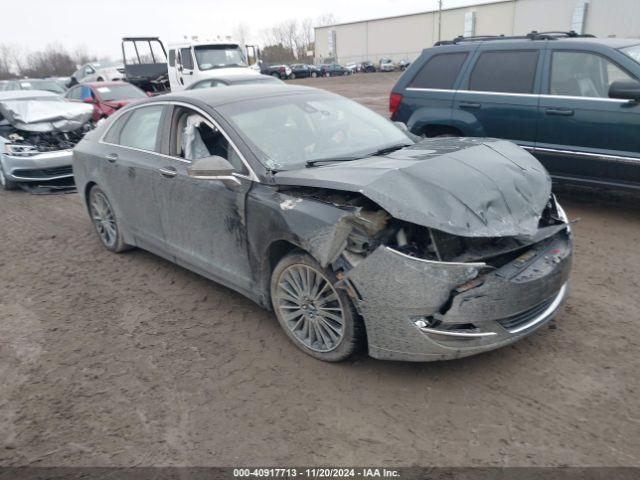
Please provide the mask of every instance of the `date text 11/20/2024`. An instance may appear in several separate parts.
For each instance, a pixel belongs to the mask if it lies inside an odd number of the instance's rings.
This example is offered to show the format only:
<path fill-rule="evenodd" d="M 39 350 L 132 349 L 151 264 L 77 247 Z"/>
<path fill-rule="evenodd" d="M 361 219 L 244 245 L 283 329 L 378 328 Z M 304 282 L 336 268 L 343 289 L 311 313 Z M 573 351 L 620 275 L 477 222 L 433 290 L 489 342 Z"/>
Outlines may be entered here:
<path fill-rule="evenodd" d="M 253 477 L 272 478 L 294 478 L 298 477 L 303 478 L 398 478 L 400 475 L 398 471 L 393 469 L 379 468 L 301 468 L 242 468 L 233 470 L 234 478 L 249 478 Z"/>

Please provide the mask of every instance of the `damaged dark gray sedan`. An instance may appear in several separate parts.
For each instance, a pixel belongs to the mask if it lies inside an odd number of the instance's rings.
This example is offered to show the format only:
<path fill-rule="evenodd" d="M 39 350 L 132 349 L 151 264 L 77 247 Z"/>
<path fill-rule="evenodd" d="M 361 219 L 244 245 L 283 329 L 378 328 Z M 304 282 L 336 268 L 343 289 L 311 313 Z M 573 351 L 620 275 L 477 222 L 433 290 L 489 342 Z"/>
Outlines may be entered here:
<path fill-rule="evenodd" d="M 240 292 L 274 312 L 287 335 L 302 351 L 325 361 L 343 360 L 364 344 L 372 358 L 423 361 L 459 358 L 493 349 L 525 337 L 553 318 L 567 295 L 572 249 L 569 221 L 552 194 L 549 175 L 534 157 L 512 143 L 491 139 L 433 139 L 417 142 L 394 124 L 352 101 L 320 90 L 297 86 L 252 86 L 198 90 L 156 97 L 122 110 L 84 138 L 74 150 L 74 175 L 104 247 L 117 253 L 133 246 L 144 248 Z"/>

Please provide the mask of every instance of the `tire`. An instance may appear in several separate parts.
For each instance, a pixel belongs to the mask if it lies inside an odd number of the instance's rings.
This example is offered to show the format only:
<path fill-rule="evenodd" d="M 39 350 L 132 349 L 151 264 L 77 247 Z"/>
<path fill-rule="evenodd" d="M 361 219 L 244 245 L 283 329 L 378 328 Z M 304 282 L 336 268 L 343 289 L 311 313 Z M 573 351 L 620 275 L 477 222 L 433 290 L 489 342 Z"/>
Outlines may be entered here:
<path fill-rule="evenodd" d="M 327 78 L 328 78 L 332 75 L 328 72 L 327 72 L 323 75 Z"/>
<path fill-rule="evenodd" d="M 296 77 L 295 73 L 291 73 L 289 77 L 289 79 L 295 79 Z"/>
<path fill-rule="evenodd" d="M 104 192 L 95 184 L 91 189 L 88 196 L 88 204 L 90 216 L 101 242 L 106 249 L 115 253 L 119 253 L 130 249 L 132 247 L 125 243 L 122 236 L 122 232 L 118 225 L 116 217 L 110 202 Z"/>
<path fill-rule="evenodd" d="M 322 361 L 333 362 L 343 361 L 351 356 L 361 344 L 364 336 L 364 328 L 345 290 L 332 287 L 338 281 L 333 272 L 323 268 L 308 254 L 301 252 L 295 252 L 285 256 L 278 264 L 271 275 L 271 296 L 273 309 L 282 328 L 297 347 L 309 355 Z"/>
<path fill-rule="evenodd" d="M 101 77 L 99 77 L 95 80 L 98 82 L 101 82 L 105 80 Z"/>
<path fill-rule="evenodd" d="M 273 77 L 280 78 L 280 73 L 276 72 L 275 72 L 271 74 Z"/>
<path fill-rule="evenodd" d="M 313 72 L 309 75 L 313 78 L 316 78 L 318 76 L 317 72 Z"/>
<path fill-rule="evenodd" d="M 0 186 L 3 190 L 8 191 L 18 190 L 18 185 L 17 183 L 6 178 L 1 163 L 0 166 Z"/>

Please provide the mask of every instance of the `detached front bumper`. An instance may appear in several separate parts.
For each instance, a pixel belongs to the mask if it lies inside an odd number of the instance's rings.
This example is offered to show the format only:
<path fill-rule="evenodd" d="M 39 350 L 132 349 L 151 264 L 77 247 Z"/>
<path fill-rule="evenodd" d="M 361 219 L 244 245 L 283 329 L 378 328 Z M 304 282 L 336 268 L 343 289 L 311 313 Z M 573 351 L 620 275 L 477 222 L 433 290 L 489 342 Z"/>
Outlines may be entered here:
<path fill-rule="evenodd" d="M 72 150 L 61 150 L 63 151 L 44 152 L 33 156 L 27 157 L 12 156 L 5 154 L 3 156 L 3 168 L 5 175 L 10 181 L 19 182 L 47 182 L 65 179 L 73 177 L 72 166 Z"/>
<path fill-rule="evenodd" d="M 482 263 L 455 263 L 430 261 L 408 256 L 387 247 L 380 247 L 346 274 L 346 280 L 358 298 L 355 302 L 366 324 L 370 356 L 381 359 L 412 361 L 428 361 L 460 358 L 498 348 L 516 341 L 532 333 L 553 318 L 568 295 L 568 278 L 571 267 L 572 243 L 568 232 L 564 230 L 552 237 L 533 246 L 517 258 L 498 269 L 490 270 Z"/>

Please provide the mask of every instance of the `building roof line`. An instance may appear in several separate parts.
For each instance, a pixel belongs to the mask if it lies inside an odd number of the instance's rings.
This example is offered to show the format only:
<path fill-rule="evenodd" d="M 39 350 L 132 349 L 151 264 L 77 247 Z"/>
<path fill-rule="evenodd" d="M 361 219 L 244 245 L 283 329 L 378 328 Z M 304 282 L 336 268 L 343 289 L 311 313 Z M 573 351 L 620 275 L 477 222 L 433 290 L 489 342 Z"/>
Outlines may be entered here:
<path fill-rule="evenodd" d="M 404 14 L 373 18 L 364 19 L 319 26 L 314 27 L 314 30 L 329 28 L 340 26 L 348 25 L 393 19 L 422 15 L 434 13 L 439 13 L 438 9 L 437 9 Z M 441 11 L 446 12 L 457 10 L 473 7 L 481 7 L 489 5 L 505 3 L 515 3 L 517 0 L 499 0 L 495 1 L 489 1 L 482 3 L 465 5 L 456 7 L 446 8 Z"/>

